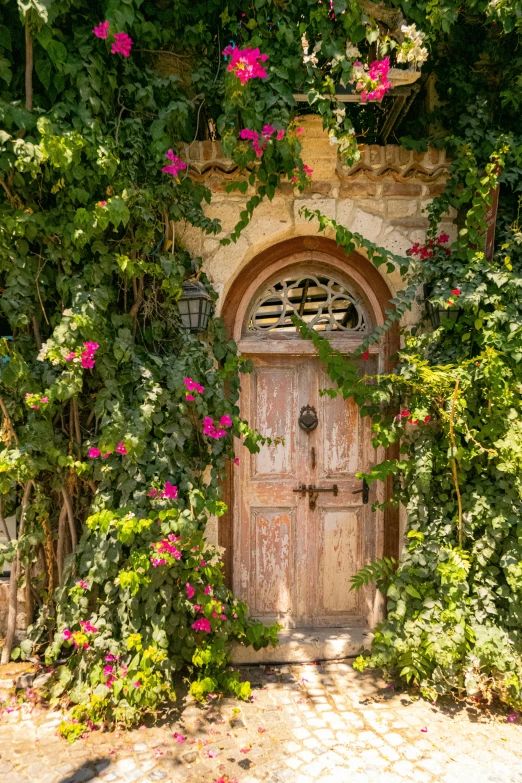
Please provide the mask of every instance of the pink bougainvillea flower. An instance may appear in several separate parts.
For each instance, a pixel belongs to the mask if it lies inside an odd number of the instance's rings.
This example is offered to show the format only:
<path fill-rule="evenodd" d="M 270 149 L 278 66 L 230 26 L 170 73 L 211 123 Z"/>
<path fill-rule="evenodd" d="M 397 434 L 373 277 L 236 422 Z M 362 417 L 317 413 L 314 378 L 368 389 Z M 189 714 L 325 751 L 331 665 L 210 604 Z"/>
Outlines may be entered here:
<path fill-rule="evenodd" d="M 98 629 L 92 625 L 89 621 L 80 621 L 80 625 L 82 629 L 85 633 L 97 633 Z"/>
<path fill-rule="evenodd" d="M 208 416 L 203 419 L 203 434 L 211 438 L 218 439 L 222 438 L 227 434 L 226 430 L 221 428 L 217 428 L 212 418 Z"/>
<path fill-rule="evenodd" d="M 192 599 L 195 593 L 195 588 L 193 587 L 188 583 L 186 583 L 186 587 L 187 595 L 188 599 Z"/>
<path fill-rule="evenodd" d="M 211 626 L 209 620 L 206 618 L 200 618 L 194 622 L 191 627 L 197 631 L 203 631 L 208 633 L 211 632 Z"/>
<path fill-rule="evenodd" d="M 431 420 L 431 416 L 429 415 L 428 415 L 424 418 L 424 422 L 425 424 L 427 423 Z"/>
<path fill-rule="evenodd" d="M 107 201 L 106 200 L 102 200 L 102 201 L 97 202 L 96 206 L 102 208 L 106 206 L 107 205 Z"/>
<path fill-rule="evenodd" d="M 427 727 L 424 727 L 419 730 L 423 733 L 426 733 L 428 731 Z"/>
<path fill-rule="evenodd" d="M 247 747 L 240 748 L 240 753 L 246 754 L 250 752 L 252 748 L 251 746 L 245 746 Z"/>
<path fill-rule="evenodd" d="M 210 748 L 206 751 L 206 755 L 210 758 L 214 758 L 218 756 L 219 754 L 219 750 L 215 748 Z"/>
<path fill-rule="evenodd" d="M 110 653 L 107 653 L 105 656 L 104 660 L 107 662 L 114 662 L 118 660 L 118 657 Z"/>
<path fill-rule="evenodd" d="M 127 455 L 127 450 L 122 440 L 120 442 L 116 448 L 116 452 L 122 455 Z"/>
<path fill-rule="evenodd" d="M 268 122 L 262 129 L 261 133 L 264 137 L 268 138 L 272 136 L 276 132 L 276 128 L 275 128 L 271 125 Z"/>
<path fill-rule="evenodd" d="M 49 402 L 49 398 L 46 396 L 40 398 L 40 403 L 44 403 L 44 404 Z"/>
<path fill-rule="evenodd" d="M 183 170 L 187 168 L 187 164 L 185 162 L 181 161 L 179 157 L 175 155 L 172 149 L 169 149 L 165 156 L 165 157 L 172 162 L 162 168 L 162 172 L 170 174 L 175 178 L 177 178 L 180 170 Z"/>
<path fill-rule="evenodd" d="M 231 415 L 225 414 L 220 419 L 220 423 L 221 427 L 228 427 L 232 426 L 232 420 L 230 416 Z"/>
<path fill-rule="evenodd" d="M 182 735 L 177 732 L 174 732 L 173 734 L 174 740 L 175 738 L 178 743 L 184 743 L 186 739 L 186 737 Z"/>
<path fill-rule="evenodd" d="M 103 454 L 102 459 L 108 459 L 108 457 L 112 455 L 112 451 L 111 453 L 110 451 Z"/>
<path fill-rule="evenodd" d="M 233 461 L 235 465 L 239 465 L 240 463 L 240 459 L 239 457 L 235 457 L 233 460 Z"/>
<path fill-rule="evenodd" d="M 62 633 L 65 639 L 68 640 L 72 637 L 72 633 L 69 629 L 65 628 Z"/>
<path fill-rule="evenodd" d="M 202 606 L 198 604 L 194 604 L 193 607 L 193 609 L 197 612 L 201 612 L 202 610 Z"/>
<path fill-rule="evenodd" d="M 108 21 L 105 21 L 94 27 L 93 32 L 96 37 L 102 39 L 106 39 L 108 35 L 109 27 L 110 25 Z"/>
<path fill-rule="evenodd" d="M 314 170 L 312 168 L 305 164 L 303 164 L 303 169 L 308 178 L 312 176 Z"/>
<path fill-rule="evenodd" d="M 104 667 L 103 672 L 104 676 L 107 677 L 111 676 L 113 672 L 113 666 L 109 664 Z"/>
<path fill-rule="evenodd" d="M 262 157 L 263 153 L 267 145 L 265 140 L 260 145 L 260 139 L 259 135 L 256 131 L 248 129 L 244 129 L 240 131 L 239 136 L 242 140 L 247 140 L 252 142 L 252 146 L 258 158 Z"/>
<path fill-rule="evenodd" d="M 212 594 L 212 587 L 209 585 L 207 585 L 204 590 L 204 594 L 207 595 Z"/>
<path fill-rule="evenodd" d="M 438 238 L 438 242 L 439 244 L 443 244 L 448 242 L 450 238 L 449 234 L 444 234 L 443 232 Z"/>
<path fill-rule="evenodd" d="M 133 687 L 135 688 L 139 688 L 141 684 L 141 682 L 140 681 L 136 681 L 133 683 Z"/>
<path fill-rule="evenodd" d="M 97 458 L 101 456 L 101 452 L 98 448 L 94 447 L 89 448 L 88 457 L 91 458 Z"/>
<path fill-rule="evenodd" d="M 233 616 L 234 619 L 237 619 L 238 617 L 237 613 L 234 613 Z"/>
<path fill-rule="evenodd" d="M 284 137 L 285 131 L 286 130 L 282 129 L 277 132 L 277 140 L 281 140 Z"/>
<path fill-rule="evenodd" d="M 265 69 L 261 64 L 267 61 L 268 55 L 260 52 L 259 48 L 246 47 L 242 50 L 235 46 L 230 45 L 223 50 L 223 55 L 230 57 L 227 67 L 227 71 L 234 73 L 241 83 L 245 84 L 250 80 L 254 78 L 267 78 L 267 73 Z"/>
<path fill-rule="evenodd" d="M 178 496 L 178 489 L 176 485 L 174 485 L 167 481 L 164 488 L 163 492 L 161 493 L 161 497 L 172 499 L 176 499 Z"/>
<path fill-rule="evenodd" d="M 65 358 L 66 361 L 71 361 L 76 358 L 76 353 L 73 351 L 71 351 Z"/>
<path fill-rule="evenodd" d="M 156 498 L 159 493 L 158 489 L 152 488 L 148 491 L 147 496 L 149 497 Z"/>
<path fill-rule="evenodd" d="M 167 560 L 163 558 L 150 557 L 150 561 L 154 568 L 167 564 Z"/>
<path fill-rule="evenodd" d="M 111 54 L 120 54 L 125 57 L 129 57 L 133 43 L 132 39 L 125 32 L 121 32 L 114 35 L 114 41 L 111 48 Z"/>
<path fill-rule="evenodd" d="M 195 391 L 200 394 L 204 394 L 204 387 L 189 377 L 183 378 L 183 380 L 186 387 L 189 392 Z"/>
<path fill-rule="evenodd" d="M 75 582 L 75 585 L 81 587 L 81 588 L 86 590 L 89 589 L 88 585 L 85 580 L 79 580 Z"/>
<path fill-rule="evenodd" d="M 461 290 L 457 288 L 453 289 L 452 289 L 451 293 L 456 296 L 460 296 L 461 292 Z"/>
<path fill-rule="evenodd" d="M 191 394 L 187 394 L 185 397 L 186 401 L 195 401 L 195 397 L 192 395 Z"/>
<path fill-rule="evenodd" d="M 221 616 L 220 616 L 222 621 L 226 621 L 227 618 L 225 614 L 221 614 Z"/>
<path fill-rule="evenodd" d="M 213 610 L 212 615 L 213 619 L 219 619 L 219 615 L 214 611 Z"/>
<path fill-rule="evenodd" d="M 367 360 L 369 360 L 370 354 L 369 355 L 369 350 L 366 350 L 362 355 L 362 359 L 366 361 Z"/>
<path fill-rule="evenodd" d="M 95 364 L 94 356 L 99 347 L 99 344 L 91 341 L 84 342 L 84 349 L 81 354 L 81 363 L 83 368 L 94 368 Z"/>
<path fill-rule="evenodd" d="M 518 715 L 517 717 L 517 713 L 510 713 L 507 717 L 507 722 L 511 722 L 510 723 L 516 722 Z"/>

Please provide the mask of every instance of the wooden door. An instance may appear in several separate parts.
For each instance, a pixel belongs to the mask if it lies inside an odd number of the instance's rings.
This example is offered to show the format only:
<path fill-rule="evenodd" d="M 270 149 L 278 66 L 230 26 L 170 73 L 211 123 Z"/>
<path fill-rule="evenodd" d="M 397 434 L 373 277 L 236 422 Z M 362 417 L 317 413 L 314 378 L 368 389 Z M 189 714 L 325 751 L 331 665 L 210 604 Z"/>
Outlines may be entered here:
<path fill-rule="evenodd" d="M 262 448 L 258 454 L 243 457 L 237 472 L 234 587 L 238 594 L 248 602 L 251 613 L 266 622 L 277 621 L 286 628 L 359 625 L 372 624 L 373 599 L 370 590 L 359 594 L 350 591 L 350 578 L 362 565 L 375 557 L 377 544 L 376 514 L 371 513 L 372 493 L 368 505 L 363 504 L 362 494 L 352 494 L 362 486 L 355 473 L 365 471 L 374 460 L 368 419 L 361 419 L 355 402 L 320 395 L 318 390 L 332 386 L 321 362 L 314 356 L 265 355 L 253 356 L 255 370 L 242 383 L 242 415 L 260 432 L 272 437 L 284 436 L 284 444 Z M 319 426 L 309 434 L 298 423 L 301 408 L 312 405 L 317 412 Z M 294 491 L 304 484 L 338 492 L 320 492 L 312 510 L 309 495 Z M 365 365 L 366 372 L 372 372 L 374 363 L 373 359 Z"/>

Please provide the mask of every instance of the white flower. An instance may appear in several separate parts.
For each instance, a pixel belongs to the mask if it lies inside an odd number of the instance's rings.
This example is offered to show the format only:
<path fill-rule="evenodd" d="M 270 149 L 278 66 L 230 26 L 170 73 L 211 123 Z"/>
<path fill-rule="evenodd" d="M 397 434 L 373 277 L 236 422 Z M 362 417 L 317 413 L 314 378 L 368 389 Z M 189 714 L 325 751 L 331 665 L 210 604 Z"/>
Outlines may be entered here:
<path fill-rule="evenodd" d="M 421 31 L 417 30 L 415 23 L 411 25 L 404 25 L 400 28 L 406 39 L 397 50 L 397 63 L 411 63 L 415 66 L 420 66 L 428 59 L 428 50 L 423 45 L 426 35 Z"/>
<path fill-rule="evenodd" d="M 361 54 L 357 46 L 352 45 L 351 41 L 347 41 L 346 50 L 346 57 L 349 59 L 354 59 L 360 57 Z"/>

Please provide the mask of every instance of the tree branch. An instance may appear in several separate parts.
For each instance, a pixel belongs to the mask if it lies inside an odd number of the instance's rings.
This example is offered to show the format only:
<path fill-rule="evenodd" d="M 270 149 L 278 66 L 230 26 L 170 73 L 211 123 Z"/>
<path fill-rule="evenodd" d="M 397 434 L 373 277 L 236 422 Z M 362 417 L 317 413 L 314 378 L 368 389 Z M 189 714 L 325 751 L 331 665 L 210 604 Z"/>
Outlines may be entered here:
<path fill-rule="evenodd" d="M 25 83 L 26 105 L 27 111 L 31 112 L 33 107 L 33 40 L 28 22 L 26 20 L 25 29 L 26 61 L 25 66 Z"/>
<path fill-rule="evenodd" d="M 75 527 L 73 509 L 71 499 L 69 494 L 66 488 L 62 486 L 62 494 L 65 505 L 66 508 L 73 551 L 74 551 L 77 545 L 77 535 Z"/>

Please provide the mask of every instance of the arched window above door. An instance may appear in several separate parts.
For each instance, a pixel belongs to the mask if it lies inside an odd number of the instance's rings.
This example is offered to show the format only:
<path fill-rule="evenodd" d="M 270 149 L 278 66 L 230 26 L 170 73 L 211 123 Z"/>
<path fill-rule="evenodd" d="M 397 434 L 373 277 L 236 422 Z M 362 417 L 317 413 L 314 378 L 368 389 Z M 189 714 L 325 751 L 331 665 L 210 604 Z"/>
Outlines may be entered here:
<path fill-rule="evenodd" d="M 337 336 L 363 336 L 371 330 L 371 323 L 362 299 L 350 284 L 334 271 L 323 269 L 304 269 L 301 264 L 299 269 L 287 269 L 276 278 L 269 281 L 257 292 L 250 305 L 242 332 L 246 336 L 264 335 L 289 337 L 296 336 L 296 328 L 290 319 L 295 315 L 302 319 L 308 326 L 318 331 Z"/>

